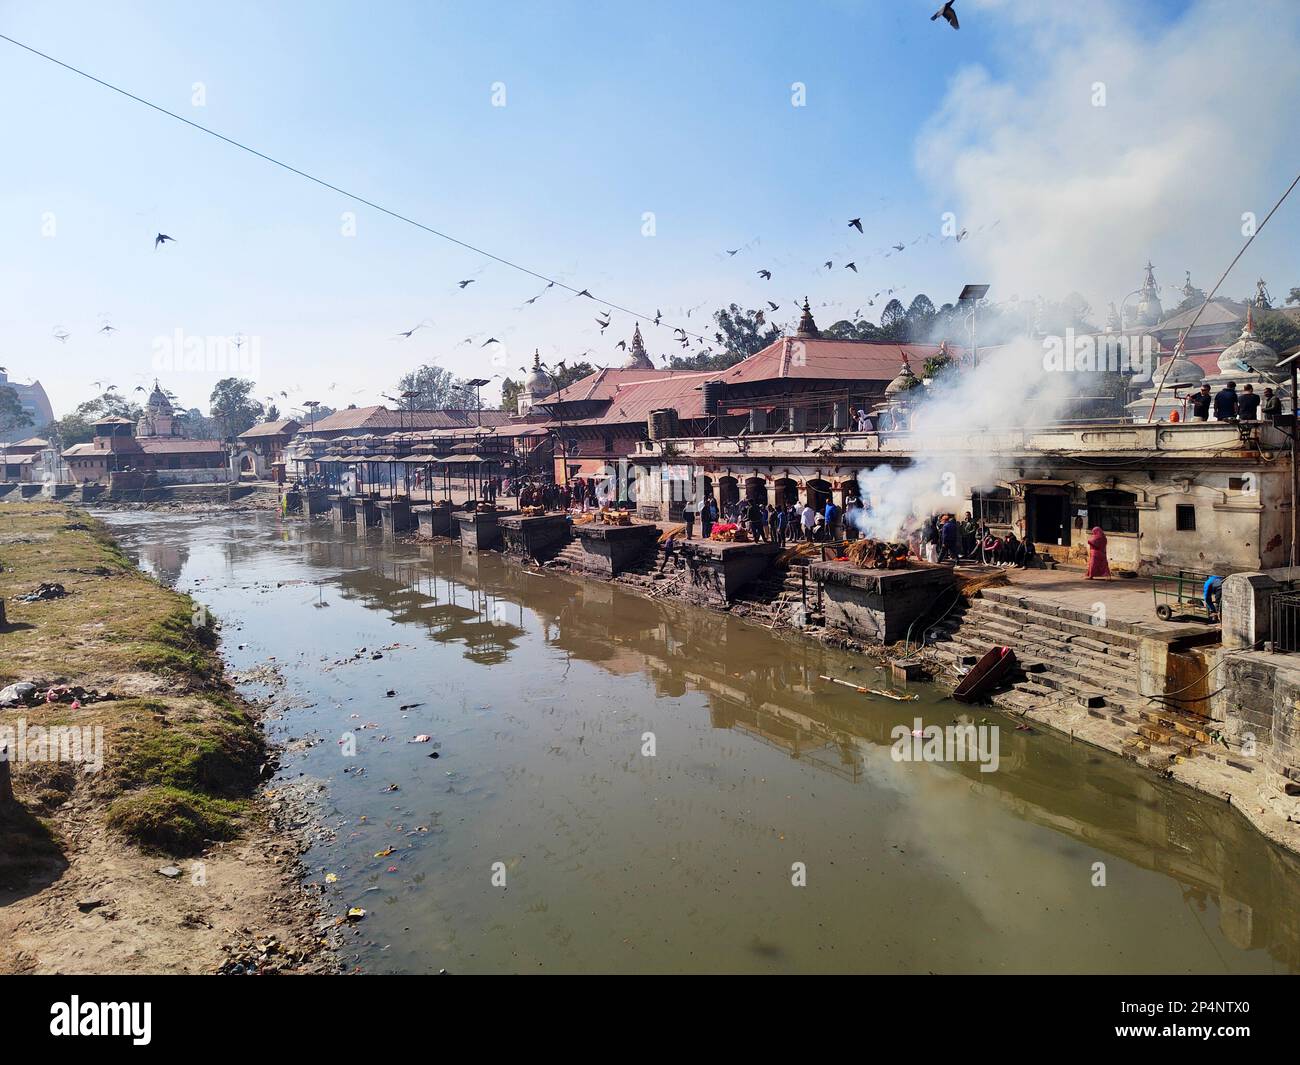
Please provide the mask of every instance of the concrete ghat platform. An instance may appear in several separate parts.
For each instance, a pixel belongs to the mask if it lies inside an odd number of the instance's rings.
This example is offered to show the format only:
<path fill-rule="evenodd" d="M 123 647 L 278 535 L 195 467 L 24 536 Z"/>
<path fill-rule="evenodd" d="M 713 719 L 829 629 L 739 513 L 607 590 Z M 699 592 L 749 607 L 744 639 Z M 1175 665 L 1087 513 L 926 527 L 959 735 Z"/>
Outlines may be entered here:
<path fill-rule="evenodd" d="M 355 521 L 355 512 L 352 502 L 352 497 L 341 495 L 331 495 L 329 498 L 332 520 L 335 526 L 338 527 Z"/>
<path fill-rule="evenodd" d="M 499 520 L 507 554 L 543 561 L 550 559 L 571 540 L 571 523 L 566 512 L 540 515 L 511 514 Z"/>
<path fill-rule="evenodd" d="M 501 549 L 503 543 L 503 534 L 499 522 L 501 518 L 513 515 L 513 511 L 488 511 L 480 512 L 470 511 L 455 514 L 455 521 L 458 523 L 462 548 L 472 551 Z"/>
<path fill-rule="evenodd" d="M 639 524 L 620 526 L 593 523 L 573 526 L 574 536 L 583 549 L 578 563 L 583 570 L 607 577 L 617 576 L 655 550 L 660 530 L 657 525 Z"/>
<path fill-rule="evenodd" d="M 459 526 L 452 518 L 453 512 L 449 503 L 437 503 L 435 504 L 422 504 L 411 507 L 411 512 L 417 523 L 417 536 L 422 539 L 432 539 L 436 537 L 448 537 L 459 534 Z"/>
<path fill-rule="evenodd" d="M 682 550 L 691 577 L 684 589 L 685 597 L 719 604 L 732 601 L 744 587 L 766 572 L 783 549 L 775 544 L 760 542 L 727 543 L 708 540 L 683 541 Z"/>
<path fill-rule="evenodd" d="M 367 528 L 378 523 L 378 508 L 375 500 L 367 497 L 352 497 L 350 501 L 353 508 L 357 534 L 358 538 L 364 538 Z"/>
<path fill-rule="evenodd" d="M 379 514 L 383 541 L 392 542 L 397 534 L 409 531 L 414 525 L 409 499 L 393 499 L 378 502 Z"/>
<path fill-rule="evenodd" d="M 845 630 L 857 640 L 891 643 L 906 636 L 909 626 L 933 607 L 942 596 L 954 587 L 956 577 L 951 567 L 913 564 L 910 568 L 889 570 L 862 569 L 848 562 L 831 561 L 811 564 L 810 573 L 823 587 L 826 625 Z"/>

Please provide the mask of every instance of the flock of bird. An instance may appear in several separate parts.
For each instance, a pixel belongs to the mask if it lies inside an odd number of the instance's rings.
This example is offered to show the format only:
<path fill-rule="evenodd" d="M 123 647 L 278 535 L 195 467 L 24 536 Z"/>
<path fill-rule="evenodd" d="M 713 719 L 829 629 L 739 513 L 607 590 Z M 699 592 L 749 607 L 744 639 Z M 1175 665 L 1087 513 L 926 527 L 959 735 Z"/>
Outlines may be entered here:
<path fill-rule="evenodd" d="M 691 333 L 681 326 L 673 329 L 674 340 L 685 350 L 699 343 L 698 355 L 713 354 L 713 348 L 702 335 Z M 929 18 L 931 22 L 942 18 L 955 30 L 960 28 L 953 2 L 947 2 Z M 861 261 L 865 264 L 878 254 L 887 259 L 906 250 L 908 245 L 898 242 L 869 254 Z M 410 340 L 421 330 L 436 324 L 426 319 L 412 327 L 394 333 L 393 340 Z M 602 337 L 612 323 L 613 308 L 608 305 L 594 320 Z M 754 313 L 755 322 L 761 326 L 766 324 L 767 316 L 780 310 L 781 304 L 766 299 L 767 311 L 761 309 Z M 118 331 L 104 312 L 100 314 L 101 323 L 96 331 L 108 338 Z M 533 305 L 558 283 L 551 279 L 540 292 L 526 300 L 517 310 Z M 159 231 L 154 237 L 154 252 L 177 240 L 170 235 Z M 757 238 L 739 248 L 723 250 L 729 259 L 746 251 L 752 250 L 760 243 Z M 875 292 L 866 302 L 866 307 L 872 307 L 883 292 L 890 296 L 903 290 L 902 285 Z M 54 340 L 65 344 L 73 334 L 57 325 L 52 333 Z M 861 216 L 847 220 L 847 228 L 856 229 L 860 237 L 866 233 Z M 971 235 L 965 228 L 958 233 L 941 239 L 960 243 Z M 859 274 L 858 256 L 841 264 L 841 268 Z M 774 275 L 771 269 L 764 267 L 756 270 L 756 276 L 766 282 L 772 280 Z M 478 282 L 478 278 L 465 278 L 456 282 L 460 292 Z M 490 336 L 477 346 L 484 348 L 502 343 L 496 336 Z M 116 391 L 116 385 L 103 382 L 92 382 L 105 393 Z M 588 289 L 583 288 L 571 297 L 597 300 Z M 658 328 L 662 323 L 663 311 L 657 308 L 651 323 Z M 911 241 L 912 245 L 933 239 L 933 234 L 925 233 Z M 823 260 L 822 270 L 834 271 L 834 259 Z M 689 319 L 693 312 L 703 307 L 702 303 L 685 309 L 685 317 Z M 474 343 L 482 333 L 464 338 L 459 345 Z M 725 345 L 725 339 L 720 332 L 714 332 L 714 341 Z M 627 340 L 620 340 L 615 345 L 615 349 L 626 350 Z M 860 320 L 862 310 L 861 306 L 854 311 L 853 321 Z M 580 359 L 594 351 L 589 347 L 576 357 Z M 288 400 L 290 391 L 281 391 L 279 397 Z M 145 392 L 145 385 L 136 385 L 134 391 Z M 326 390 L 333 391 L 339 382 L 332 382 Z M 844 305 L 825 302 L 820 307 Z M 560 361 L 556 367 L 562 370 L 567 363 Z M 661 354 L 661 359 L 667 364 L 668 356 Z M 274 402 L 274 396 L 267 396 L 266 400 Z M 529 372 L 526 367 L 519 367 L 525 373 Z M 998 225 L 997 221 L 987 228 Z M 352 394 L 358 395 L 363 389 Z"/>

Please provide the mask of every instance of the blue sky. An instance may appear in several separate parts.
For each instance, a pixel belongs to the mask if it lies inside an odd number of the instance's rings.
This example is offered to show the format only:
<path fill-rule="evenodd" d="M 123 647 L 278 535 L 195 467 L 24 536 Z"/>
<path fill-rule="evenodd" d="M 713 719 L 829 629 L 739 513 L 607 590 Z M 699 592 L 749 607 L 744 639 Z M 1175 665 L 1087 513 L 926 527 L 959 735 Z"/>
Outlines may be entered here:
<path fill-rule="evenodd" d="M 938 241 L 940 218 L 955 198 L 918 160 L 918 136 L 941 110 L 956 71 L 977 64 L 996 82 L 1024 88 L 1024 33 L 996 0 L 960 4 L 962 31 L 929 21 L 930 3 L 848 1 L 826 4 L 661 3 L 654 6 L 586 3 L 186 4 L 0 3 L 0 30 L 168 108 L 465 240 L 621 304 L 695 330 L 718 305 L 776 300 L 781 321 L 808 294 L 823 325 L 862 306 L 879 289 L 949 300 L 986 265 L 977 241 Z M 432 360 L 460 375 L 512 373 L 539 347 L 544 357 L 616 362 L 633 320 L 619 313 L 603 338 L 593 321 L 598 306 L 555 289 L 521 310 L 543 284 L 312 185 L 0 42 L 0 99 L 5 100 L 0 212 L 0 355 L 15 379 L 41 378 L 59 414 L 94 393 L 93 380 L 111 380 L 126 392 L 155 376 L 157 337 L 256 336 L 258 395 L 293 391 L 283 410 L 311 397 L 336 406 L 376 402 L 405 369 Z M 185 404 L 202 407 L 218 374 L 182 369 L 158 374 Z M 1139 35 L 1176 27 L 1186 4 L 1144 5 Z M 646 333 L 652 352 L 677 352 L 668 327 Z M 1125 267 L 1146 257 L 1146 245 L 1114 250 Z M 791 107 L 791 83 L 807 85 L 807 107 Z M 340 233 L 343 211 L 357 212 L 357 236 Z M 391 335 L 425 320 L 434 324 L 402 342 Z M 506 107 L 492 107 L 492 83 L 505 83 Z M 207 106 L 191 106 L 193 83 L 204 83 Z M 655 213 L 655 236 L 642 236 L 643 212 Z M 898 240 L 909 250 L 885 260 L 879 252 Z M 495 356 L 479 344 L 491 335 L 505 342 Z M 178 239 L 155 252 L 156 231 Z M 986 203 L 969 223 L 994 221 Z M 864 237 L 844 224 L 861 215 Z"/>

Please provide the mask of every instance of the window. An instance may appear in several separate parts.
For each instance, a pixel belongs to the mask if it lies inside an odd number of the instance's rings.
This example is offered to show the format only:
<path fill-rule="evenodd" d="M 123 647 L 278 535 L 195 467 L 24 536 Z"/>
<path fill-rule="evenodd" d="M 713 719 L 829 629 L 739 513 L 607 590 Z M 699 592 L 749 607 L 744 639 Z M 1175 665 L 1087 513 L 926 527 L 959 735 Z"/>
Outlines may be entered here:
<path fill-rule="evenodd" d="M 1087 493 L 1089 527 L 1099 527 L 1105 532 L 1137 534 L 1138 529 L 1138 517 L 1136 507 L 1136 496 L 1132 493 L 1114 490 L 1100 490 Z"/>
<path fill-rule="evenodd" d="M 992 525 L 1010 525 L 1012 521 L 1012 502 L 1009 490 L 1008 489 L 976 490 L 972 492 L 972 502 L 971 511 L 974 519 Z"/>
<path fill-rule="evenodd" d="M 604 435 L 604 448 L 606 453 L 612 453 L 614 450 L 614 437 L 610 435 Z"/>
<path fill-rule="evenodd" d="M 1195 509 L 1194 505 L 1184 504 L 1178 504 L 1176 507 L 1176 531 L 1194 531 L 1196 527 Z"/>

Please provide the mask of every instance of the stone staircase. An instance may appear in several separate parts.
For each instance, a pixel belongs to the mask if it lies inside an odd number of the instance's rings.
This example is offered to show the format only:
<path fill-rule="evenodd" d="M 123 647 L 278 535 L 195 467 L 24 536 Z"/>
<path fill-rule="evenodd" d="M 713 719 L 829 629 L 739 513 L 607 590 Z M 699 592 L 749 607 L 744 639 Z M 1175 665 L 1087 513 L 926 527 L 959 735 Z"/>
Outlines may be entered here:
<path fill-rule="evenodd" d="M 749 614 L 759 620 L 766 618 L 770 628 L 782 624 L 801 628 L 820 625 L 823 620 L 817 606 L 817 584 L 807 573 L 809 559 L 795 559 L 788 565 L 774 565 L 743 588 L 734 601 L 744 607 Z"/>
<path fill-rule="evenodd" d="M 1015 651 L 1020 667 L 1003 690 L 993 695 L 994 704 L 1014 712 L 1050 712 L 1076 731 L 1086 732 L 1088 724 L 1110 724 L 1131 733 L 1124 741 L 1124 753 L 1145 764 L 1159 766 L 1198 755 L 1218 756 L 1213 747 L 1212 722 L 1141 695 L 1138 665 L 1139 636 L 1126 626 L 1094 625 L 1086 615 L 1039 600 L 1028 600 L 1004 589 L 985 589 L 974 599 L 958 607 L 930 630 L 941 664 L 956 676 L 994 646 L 1006 645 Z"/>

